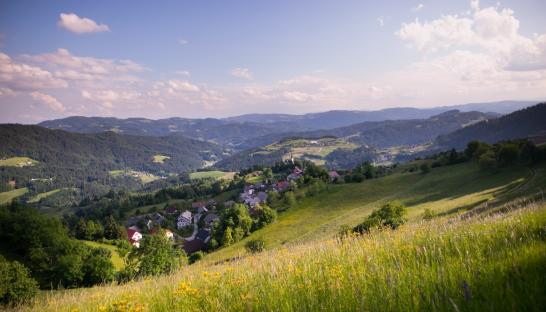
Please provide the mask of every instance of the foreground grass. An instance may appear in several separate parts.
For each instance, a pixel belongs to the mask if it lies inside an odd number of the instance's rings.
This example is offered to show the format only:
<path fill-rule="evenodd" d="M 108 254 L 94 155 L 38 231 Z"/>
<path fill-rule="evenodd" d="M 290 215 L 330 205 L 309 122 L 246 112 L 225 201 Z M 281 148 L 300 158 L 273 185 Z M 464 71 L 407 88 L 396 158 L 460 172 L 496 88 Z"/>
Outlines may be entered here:
<path fill-rule="evenodd" d="M 509 213 L 469 219 L 441 218 L 432 221 L 409 224 L 396 230 L 378 231 L 364 236 L 349 238 L 343 241 L 329 240 L 272 251 L 222 265 L 199 263 L 184 269 L 174 275 L 140 281 L 120 286 L 108 286 L 43 294 L 32 307 L 21 307 L 21 310 L 53 311 L 60 310 L 94 311 L 98 310 L 201 311 L 352 311 L 357 310 L 390 311 L 440 310 L 451 311 L 498 311 L 502 310 L 543 311 L 546 305 L 546 205 L 532 205 Z"/>
<path fill-rule="evenodd" d="M 28 192 L 28 188 L 24 187 L 26 188 L 21 188 L 10 191 L 0 193 L 0 204 L 4 204 L 9 203 L 14 199 L 23 195 L 27 193 Z"/>

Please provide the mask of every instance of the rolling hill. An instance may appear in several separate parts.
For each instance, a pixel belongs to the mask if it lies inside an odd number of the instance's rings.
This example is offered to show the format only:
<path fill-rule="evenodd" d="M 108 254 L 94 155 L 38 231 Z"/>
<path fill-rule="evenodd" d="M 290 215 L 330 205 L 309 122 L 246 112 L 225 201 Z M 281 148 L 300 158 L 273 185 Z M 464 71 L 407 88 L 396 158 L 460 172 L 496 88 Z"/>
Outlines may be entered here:
<path fill-rule="evenodd" d="M 498 141 L 519 138 L 525 138 L 536 135 L 546 135 L 546 103 L 542 103 L 509 114 L 496 119 L 480 122 L 437 138 L 435 144 L 441 148 L 463 148 L 469 141 L 476 140 L 489 143 L 493 143 Z"/>
<path fill-rule="evenodd" d="M 230 310 L 351 310 L 357 307 L 367 310 L 449 310 L 454 306 L 461 310 L 480 310 L 485 304 L 493 310 L 502 310 L 508 306 L 532 310 L 545 301 L 544 292 L 545 261 L 544 224 L 546 217 L 546 207 L 543 202 L 529 204 L 524 198 L 544 191 L 546 177 L 544 165 L 531 169 L 524 167 L 507 168 L 495 173 L 480 170 L 474 162 L 436 168 L 428 174 L 402 172 L 357 184 L 333 185 L 321 194 L 301 200 L 296 207 L 280 214 L 277 221 L 240 242 L 208 255 L 204 260 L 170 275 L 151 278 L 118 286 L 112 285 L 70 291 L 49 292 L 38 298 L 34 306 L 22 306 L 22 310 L 52 311 L 66 309 L 82 311 L 144 309 L 153 311 Z M 408 206 L 409 222 L 396 230 L 377 230 L 365 235 L 340 239 L 335 237 L 342 225 L 352 226 L 360 222 L 374 209 L 396 198 Z M 267 250 L 259 254 L 249 254 L 243 247 L 245 242 L 256 238 L 265 240 Z M 431 220 L 423 220 L 422 214 L 425 208 L 433 209 L 438 215 Z"/>
<path fill-rule="evenodd" d="M 337 137 L 354 146 L 353 148 L 333 150 L 324 157 L 330 167 L 349 168 L 355 164 L 355 155 L 359 158 L 356 162 L 364 160 L 374 160 L 377 155 L 376 149 L 383 149 L 391 147 L 417 145 L 431 142 L 439 135 L 449 133 L 480 121 L 495 117 L 494 115 L 478 112 L 461 112 L 454 109 L 426 119 L 394 120 L 389 120 L 378 122 L 366 122 L 339 128 L 323 130 L 276 134 L 272 134 L 252 139 L 241 144 L 249 149 L 235 154 L 214 165 L 218 168 L 233 170 L 256 165 L 267 165 L 279 160 L 287 153 L 290 153 L 291 149 L 283 148 L 272 149 L 267 147 L 288 138 L 305 138 L 309 140 L 326 137 Z"/>
<path fill-rule="evenodd" d="M 9 180 L 16 180 L 19 188 L 30 183 L 43 186 L 45 192 L 60 188 L 71 188 L 88 189 L 89 195 L 97 195 L 107 193 L 111 188 L 136 189 L 144 182 L 129 175 L 117 177 L 110 173 L 116 170 L 138 172 L 160 176 L 185 173 L 203 167 L 206 163 L 222 157 L 224 152 L 218 145 L 188 138 L 179 135 L 160 137 L 121 135 L 111 132 L 92 134 L 73 133 L 60 130 L 52 130 L 38 126 L 12 125 L 0 125 L 0 159 L 15 159 L 12 157 L 27 157 L 36 162 L 31 166 L 0 166 L 0 181 L 5 184 Z M 158 155 L 165 157 L 162 162 L 156 162 Z"/>

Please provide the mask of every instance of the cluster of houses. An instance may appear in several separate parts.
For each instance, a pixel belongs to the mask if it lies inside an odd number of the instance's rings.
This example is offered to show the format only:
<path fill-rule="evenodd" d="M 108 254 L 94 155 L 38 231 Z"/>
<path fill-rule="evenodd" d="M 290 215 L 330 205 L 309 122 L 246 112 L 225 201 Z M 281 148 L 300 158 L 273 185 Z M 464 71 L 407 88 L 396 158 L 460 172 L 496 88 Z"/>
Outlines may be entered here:
<path fill-rule="evenodd" d="M 188 237 L 178 237 L 182 241 L 181 246 L 188 254 L 204 249 L 211 238 L 212 227 L 214 223 L 220 221 L 219 216 L 215 213 L 217 204 L 213 199 L 208 201 L 197 201 L 192 203 L 192 209 L 179 212 L 177 208 L 173 205 L 166 208 L 164 213 L 168 215 L 178 215 L 176 218 L 176 228 L 180 230 L 188 227 L 193 226 L 192 234 Z M 267 184 L 260 182 L 245 186 L 242 193 L 239 194 L 239 201 L 247 206 L 251 215 L 256 211 L 255 208 L 260 205 L 266 203 L 268 196 L 268 191 L 284 192 L 290 188 L 290 182 L 298 179 L 304 174 L 302 169 L 295 167 L 285 180 L 279 181 L 273 184 Z M 139 247 L 142 234 L 137 224 L 146 226 L 149 231 L 153 231 L 157 226 L 163 224 L 166 218 L 159 212 L 132 217 L 127 222 L 127 232 L 130 243 L 135 247 Z M 330 179 L 335 180 L 341 176 L 336 172 L 332 170 L 329 174 Z M 175 240 L 175 235 L 171 230 L 166 230 L 165 235 L 171 239 Z M 235 202 L 230 200 L 223 203 L 225 207 L 231 207 Z M 203 220 L 202 227 L 199 227 L 199 220 Z"/>

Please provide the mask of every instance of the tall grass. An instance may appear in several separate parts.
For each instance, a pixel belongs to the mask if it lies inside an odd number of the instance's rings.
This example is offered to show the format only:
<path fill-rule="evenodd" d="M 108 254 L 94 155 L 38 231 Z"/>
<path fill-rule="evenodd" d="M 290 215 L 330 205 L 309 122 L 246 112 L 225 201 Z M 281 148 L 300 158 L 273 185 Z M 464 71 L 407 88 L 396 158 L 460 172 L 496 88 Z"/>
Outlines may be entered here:
<path fill-rule="evenodd" d="M 527 207 L 506 213 L 468 219 L 443 218 L 404 226 L 395 231 L 385 230 L 358 237 L 318 242 L 267 252 L 237 261 L 219 265 L 203 262 L 186 268 L 174 275 L 140 281 L 121 286 L 108 286 L 64 292 L 44 293 L 33 306 L 21 307 L 22 310 L 133 311 L 147 310 L 156 311 L 391 311 L 439 310 L 444 311 L 501 311 L 505 310 L 544 311 L 546 307 L 546 205 L 531 204 Z"/>

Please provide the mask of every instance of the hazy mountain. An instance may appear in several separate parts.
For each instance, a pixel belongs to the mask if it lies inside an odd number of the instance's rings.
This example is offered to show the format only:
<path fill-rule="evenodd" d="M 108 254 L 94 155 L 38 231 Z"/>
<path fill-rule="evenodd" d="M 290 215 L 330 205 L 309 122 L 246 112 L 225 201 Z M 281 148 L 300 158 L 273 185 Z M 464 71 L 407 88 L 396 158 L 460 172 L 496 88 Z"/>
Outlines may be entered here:
<path fill-rule="evenodd" d="M 497 118 L 496 114 L 476 112 L 461 112 L 457 110 L 452 110 L 424 119 L 398 120 L 390 120 L 378 122 L 365 122 L 345 127 L 330 129 L 269 135 L 252 139 L 241 145 L 250 148 L 224 159 L 216 164 L 216 167 L 226 169 L 239 169 L 255 165 L 268 165 L 280 160 L 287 151 L 283 149 L 272 154 L 269 149 L 262 150 L 261 147 L 289 138 L 301 138 L 312 139 L 324 137 L 334 137 L 341 138 L 361 148 L 356 150 L 340 149 L 329 154 L 324 158 L 331 167 L 344 167 L 348 168 L 362 160 L 372 160 L 376 155 L 375 149 L 403 146 L 417 145 L 433 141 L 437 136 L 457 130 L 489 118 Z"/>
<path fill-rule="evenodd" d="M 261 137 L 253 138 L 242 143 L 239 148 L 252 148 L 267 145 L 275 142 L 287 137 L 295 137 L 314 138 L 326 136 L 333 136 L 343 138 L 347 138 L 348 141 L 361 145 L 377 147 L 388 147 L 402 145 L 414 145 L 433 140 L 439 135 L 451 132 L 473 123 L 483 120 L 498 117 L 498 114 L 475 112 L 461 112 L 457 110 L 452 110 L 424 119 L 396 120 L 389 120 L 377 122 L 365 122 L 338 128 L 311 131 L 270 134 Z"/>
<path fill-rule="evenodd" d="M 209 118 L 203 119 L 173 118 L 153 120 L 144 118 L 133 118 L 123 119 L 104 117 L 83 117 L 77 116 L 43 122 L 38 125 L 53 129 L 60 129 L 72 132 L 93 133 L 108 131 L 132 135 L 163 136 L 173 134 L 182 134 L 188 137 L 229 146 L 239 149 L 260 145 L 246 143 L 253 142 L 257 138 L 269 135 L 276 137 L 281 133 L 290 133 L 313 130 L 338 128 L 364 122 L 378 122 L 390 120 L 425 119 L 456 108 L 462 111 L 470 111 L 475 110 L 485 112 L 508 113 L 531 104 L 530 102 L 504 101 L 506 102 L 478 103 L 447 107 L 441 107 L 421 109 L 417 108 L 392 108 L 375 111 L 332 111 L 300 115 L 278 114 L 251 114 L 220 119 Z"/>
<path fill-rule="evenodd" d="M 469 141 L 476 140 L 491 143 L 504 140 L 529 137 L 534 135 L 545 134 L 546 130 L 546 103 L 542 103 L 509 114 L 496 119 L 484 121 L 445 135 L 438 137 L 435 143 L 442 148 L 463 148 Z"/>
<path fill-rule="evenodd" d="M 464 112 L 474 111 L 507 114 L 536 103 L 528 101 L 503 101 L 499 102 L 475 103 L 459 105 L 428 108 L 414 108 L 408 107 L 390 108 L 373 111 L 361 111 L 339 110 L 299 115 L 279 114 L 250 114 L 226 118 L 222 119 L 231 122 L 251 122 L 266 123 L 289 122 L 296 122 L 305 128 L 314 129 L 330 129 L 370 121 L 398 120 L 415 119 L 424 119 L 451 110 L 458 110 Z"/>

